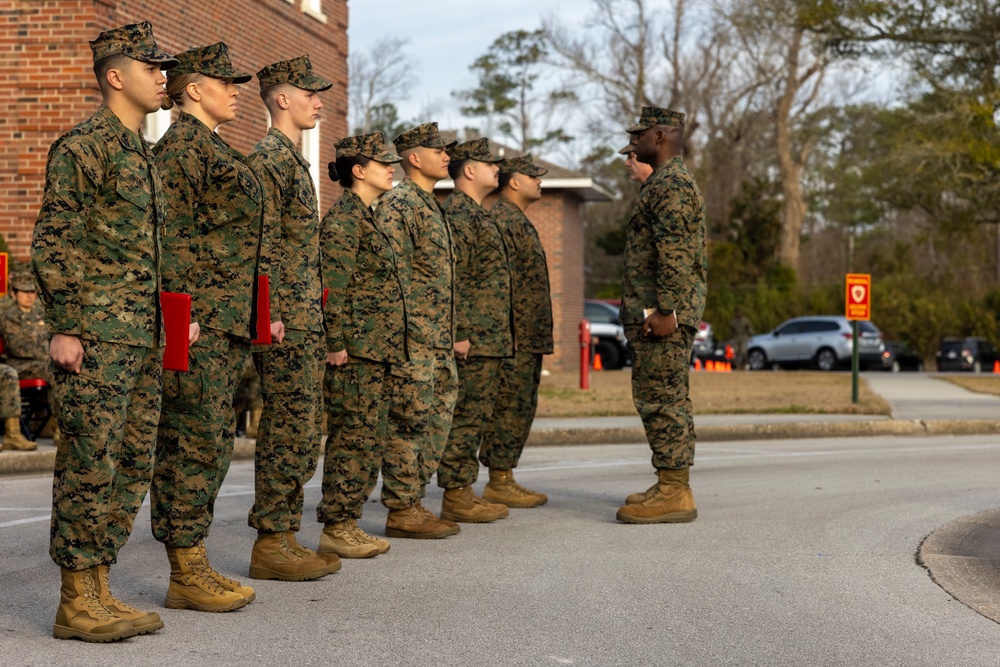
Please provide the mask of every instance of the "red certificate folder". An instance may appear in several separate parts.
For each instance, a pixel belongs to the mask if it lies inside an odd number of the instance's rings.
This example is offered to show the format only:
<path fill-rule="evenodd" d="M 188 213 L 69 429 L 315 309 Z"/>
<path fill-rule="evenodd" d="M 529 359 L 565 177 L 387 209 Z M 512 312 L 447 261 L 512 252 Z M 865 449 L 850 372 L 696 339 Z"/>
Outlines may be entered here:
<path fill-rule="evenodd" d="M 252 340 L 252 344 L 261 345 L 272 343 L 270 324 L 269 278 L 265 275 L 258 276 L 257 305 L 257 319 L 255 328 L 256 338 Z"/>
<path fill-rule="evenodd" d="M 165 334 L 165 345 L 163 359 L 163 366 L 165 370 L 181 371 L 185 372 L 189 370 L 189 332 L 191 320 L 191 295 L 179 293 L 163 292 L 161 296 L 161 306 L 163 315 Z"/>

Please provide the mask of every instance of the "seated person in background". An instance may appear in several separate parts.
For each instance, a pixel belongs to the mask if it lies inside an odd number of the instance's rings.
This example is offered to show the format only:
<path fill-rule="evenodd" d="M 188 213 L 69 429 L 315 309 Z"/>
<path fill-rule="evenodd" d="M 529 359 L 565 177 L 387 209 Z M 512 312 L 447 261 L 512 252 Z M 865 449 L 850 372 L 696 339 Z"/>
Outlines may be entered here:
<path fill-rule="evenodd" d="M 5 447 L 11 450 L 20 450 L 27 451 L 36 449 L 37 445 L 24 437 L 20 429 L 20 409 L 21 405 L 19 384 L 17 372 L 11 367 L 0 363 L 0 418 L 3 422 L 5 431 L 4 442 L 0 447 L 0 452 Z"/>

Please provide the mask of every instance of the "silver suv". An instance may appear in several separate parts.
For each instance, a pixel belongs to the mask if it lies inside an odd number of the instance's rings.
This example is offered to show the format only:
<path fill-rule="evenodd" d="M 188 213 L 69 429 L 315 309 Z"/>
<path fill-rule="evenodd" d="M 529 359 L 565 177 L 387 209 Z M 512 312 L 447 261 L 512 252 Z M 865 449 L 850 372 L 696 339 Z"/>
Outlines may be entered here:
<path fill-rule="evenodd" d="M 822 371 L 850 365 L 853 333 L 851 323 L 844 316 L 810 316 L 790 319 L 783 323 L 770 333 L 753 336 L 748 343 L 748 363 L 751 370 L 791 366 L 816 366 Z M 859 326 L 859 364 L 862 369 L 880 362 L 880 356 L 884 349 L 882 334 L 870 321 L 860 321 Z"/>

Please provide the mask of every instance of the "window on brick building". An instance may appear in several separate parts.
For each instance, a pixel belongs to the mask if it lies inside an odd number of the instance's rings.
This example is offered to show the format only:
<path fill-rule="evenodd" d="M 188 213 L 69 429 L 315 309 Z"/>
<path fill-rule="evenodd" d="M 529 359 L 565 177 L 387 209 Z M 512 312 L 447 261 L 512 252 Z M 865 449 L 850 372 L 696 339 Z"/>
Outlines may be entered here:
<path fill-rule="evenodd" d="M 319 204 L 320 180 L 320 136 L 321 124 L 318 122 L 315 128 L 304 130 L 302 134 L 301 147 L 302 154 L 305 159 L 310 165 L 309 171 L 317 193 L 317 204 Z"/>
<path fill-rule="evenodd" d="M 171 111 L 162 109 L 154 113 L 146 115 L 143 124 L 142 130 L 144 138 L 151 143 L 156 143 L 164 136 L 172 121 Z"/>
<path fill-rule="evenodd" d="M 322 11 L 322 0 L 302 0 L 302 11 L 306 14 L 324 23 L 325 23 L 327 19 L 326 15 Z"/>

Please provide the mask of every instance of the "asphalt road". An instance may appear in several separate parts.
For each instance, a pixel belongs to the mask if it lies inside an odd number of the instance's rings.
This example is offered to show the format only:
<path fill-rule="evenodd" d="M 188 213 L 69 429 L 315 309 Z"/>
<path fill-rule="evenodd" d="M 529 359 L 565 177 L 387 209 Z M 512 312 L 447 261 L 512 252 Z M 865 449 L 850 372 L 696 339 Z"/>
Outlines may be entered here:
<path fill-rule="evenodd" d="M 438 541 L 393 540 L 392 551 L 373 560 L 345 562 L 342 571 L 314 583 L 255 582 L 259 599 L 244 610 L 222 615 L 162 609 L 168 566 L 162 548 L 150 535 L 147 507 L 111 576 L 117 594 L 133 604 L 158 610 L 167 625 L 160 633 L 110 645 L 54 640 L 50 633 L 58 595 L 58 571 L 47 557 L 49 478 L 44 476 L 0 479 L 0 665 L 452 665 L 625 665 L 901 665 L 996 665 L 1000 627 L 947 595 L 915 561 L 914 554 L 927 534 L 952 521 L 999 505 L 1000 436 L 715 442 L 701 444 L 692 478 L 700 515 L 691 525 L 626 526 L 613 521 L 617 505 L 627 493 L 646 488 L 654 479 L 644 445 L 528 448 L 518 471 L 519 481 L 550 494 L 547 507 L 512 511 L 511 518 L 491 525 L 467 525 L 459 536 Z M 234 464 L 219 502 L 209 550 L 217 569 L 234 576 L 244 576 L 253 534 L 244 521 L 252 498 L 252 465 Z M 317 479 L 308 487 L 305 541 L 314 542 L 319 534 L 311 510 L 319 494 Z M 370 502 L 361 526 L 380 534 L 386 510 Z M 435 490 L 427 506 L 438 508 L 441 494 Z"/>

